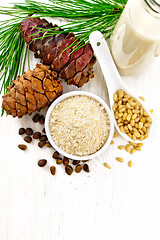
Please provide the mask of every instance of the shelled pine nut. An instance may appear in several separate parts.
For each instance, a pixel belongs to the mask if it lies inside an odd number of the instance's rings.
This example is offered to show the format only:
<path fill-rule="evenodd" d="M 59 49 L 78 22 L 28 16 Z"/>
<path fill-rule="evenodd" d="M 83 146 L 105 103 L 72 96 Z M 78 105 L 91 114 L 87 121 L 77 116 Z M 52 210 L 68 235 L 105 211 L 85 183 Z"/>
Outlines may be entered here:
<path fill-rule="evenodd" d="M 124 92 L 124 91 L 120 89 L 114 94 L 113 99 L 115 103 L 114 104 L 112 108 L 114 112 L 114 115 L 120 130 L 122 133 L 126 133 L 133 141 L 139 140 L 141 141 L 146 138 L 148 137 L 149 130 L 152 123 L 152 119 L 148 113 L 143 109 L 143 107 L 140 102 L 136 100 L 132 97 Z M 144 98 L 140 98 L 143 99 L 144 101 Z"/>
<path fill-rule="evenodd" d="M 108 163 L 104 163 L 104 166 L 109 169 L 111 169 L 111 167 Z"/>
<path fill-rule="evenodd" d="M 121 145 L 118 147 L 120 150 L 125 149 L 125 146 L 123 145 Z"/>
<path fill-rule="evenodd" d="M 129 152 L 130 154 L 131 148 L 131 147 L 128 143 L 125 148 L 127 152 Z"/>
<path fill-rule="evenodd" d="M 133 154 L 137 151 L 136 150 L 135 148 L 132 148 L 130 153 Z"/>
<path fill-rule="evenodd" d="M 118 137 L 118 135 L 115 131 L 113 137 L 116 138 Z"/>
<path fill-rule="evenodd" d="M 129 167 L 132 167 L 133 166 L 133 162 L 131 161 L 129 161 L 128 164 Z"/>
<path fill-rule="evenodd" d="M 117 157 L 116 160 L 120 162 L 124 162 L 124 159 L 119 157 Z"/>

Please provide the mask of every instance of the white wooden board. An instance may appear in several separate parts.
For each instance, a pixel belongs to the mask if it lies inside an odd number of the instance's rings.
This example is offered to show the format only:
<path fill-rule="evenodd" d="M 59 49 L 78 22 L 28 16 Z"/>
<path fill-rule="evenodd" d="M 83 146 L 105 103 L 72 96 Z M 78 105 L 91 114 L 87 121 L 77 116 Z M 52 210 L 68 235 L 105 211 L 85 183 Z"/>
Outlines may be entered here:
<path fill-rule="evenodd" d="M 141 152 L 137 152 L 131 155 L 124 151 L 120 151 L 116 146 L 128 143 L 119 136 L 115 141 L 115 144 L 110 146 L 105 153 L 98 158 L 89 162 L 90 169 L 90 173 L 83 172 L 69 176 L 65 174 L 63 166 L 57 166 L 52 158 L 53 150 L 45 148 L 41 149 L 37 147 L 37 140 L 28 145 L 28 150 L 24 152 L 18 149 L 17 145 L 24 142 L 21 136 L 17 135 L 20 127 L 31 127 L 35 130 L 43 129 L 41 126 L 32 122 L 31 117 L 26 116 L 21 119 L 14 119 L 10 116 L 0 118 L 0 226 L 0 240 L 78 240 L 82 239 L 87 240 L 132 240 L 149 239 L 160 240 L 160 234 L 159 230 L 160 220 L 160 196 L 159 192 L 160 176 L 160 66 L 160 58 L 156 63 L 150 67 L 146 73 L 140 76 L 123 78 L 126 84 L 140 96 L 145 97 L 148 108 L 154 110 L 153 116 L 155 127 L 151 139 L 147 141 Z M 82 90 L 93 92 L 108 102 L 108 98 L 107 89 L 98 63 L 94 66 L 95 78 L 83 87 Z M 48 165 L 42 169 L 37 166 L 37 161 L 42 158 L 48 159 Z M 57 168 L 56 176 L 52 176 L 49 171 L 50 165 L 55 165 Z M 64 84 L 64 93 L 73 90 L 77 90 L 77 88 Z M 33 69 L 38 61 L 36 61 L 31 53 L 31 68 Z M 120 156 L 126 159 L 124 163 L 117 162 L 115 158 Z M 108 162 L 112 167 L 111 171 L 103 166 L 103 162 Z M 133 168 L 128 167 L 128 160 L 133 160 Z M 5 4 L 0 0 L 0 6 Z M 11 1 L 7 0 L 6 5 Z M 0 19 L 5 18 L 2 15 Z"/>

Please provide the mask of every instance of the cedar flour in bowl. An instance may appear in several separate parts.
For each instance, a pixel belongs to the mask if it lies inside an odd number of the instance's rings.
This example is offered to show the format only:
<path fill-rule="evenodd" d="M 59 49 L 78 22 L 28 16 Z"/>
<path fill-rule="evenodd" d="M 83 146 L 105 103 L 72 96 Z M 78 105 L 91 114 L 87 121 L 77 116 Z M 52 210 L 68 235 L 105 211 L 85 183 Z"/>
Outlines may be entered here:
<path fill-rule="evenodd" d="M 107 105 L 102 99 L 95 95 L 91 93 L 79 91 L 74 91 L 63 95 L 56 100 L 50 107 L 47 113 L 46 118 L 45 124 L 46 132 L 48 136 L 50 142 L 55 149 L 63 155 L 72 159 L 81 160 L 90 159 L 99 155 L 103 151 L 104 151 L 109 144 L 112 138 L 113 134 L 113 122 L 112 118 L 111 113 Z"/>

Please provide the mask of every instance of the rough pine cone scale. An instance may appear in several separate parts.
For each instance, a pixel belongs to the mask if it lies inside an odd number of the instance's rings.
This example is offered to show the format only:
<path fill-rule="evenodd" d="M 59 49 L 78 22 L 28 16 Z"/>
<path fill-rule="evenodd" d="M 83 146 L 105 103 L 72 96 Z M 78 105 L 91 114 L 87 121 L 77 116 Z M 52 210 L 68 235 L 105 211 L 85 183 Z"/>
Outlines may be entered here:
<path fill-rule="evenodd" d="M 57 27 L 56 31 L 61 31 L 61 32 L 50 37 L 45 37 L 41 39 L 34 39 L 43 36 L 47 33 L 47 29 L 53 27 L 52 23 L 47 22 L 45 19 L 35 18 L 28 18 L 21 22 L 21 28 L 22 36 L 26 42 L 30 50 L 35 52 L 35 57 L 40 58 L 42 63 L 51 66 L 52 70 L 56 71 L 60 77 L 64 79 L 68 84 L 72 84 L 80 87 L 84 84 L 89 81 L 89 79 L 93 77 L 93 71 L 92 73 L 93 66 L 95 62 L 95 58 L 90 44 L 88 44 L 77 51 L 73 51 L 75 47 L 70 46 L 73 42 L 80 41 L 75 37 L 73 33 L 68 33 L 62 32 L 62 30 Z M 35 30 L 36 27 L 40 27 L 46 29 L 46 31 L 39 33 Z M 69 46 L 70 47 L 64 52 L 62 51 Z M 30 36 L 34 33 L 38 33 L 36 35 Z M 88 71 L 83 71 L 84 69 L 88 69 Z M 75 64 L 75 67 L 72 65 Z"/>
<path fill-rule="evenodd" d="M 71 58 L 70 61 L 76 60 L 78 58 L 84 53 L 84 47 L 81 47 L 81 48 L 76 51 L 75 51 L 71 54 Z"/>
<path fill-rule="evenodd" d="M 12 85 L 9 87 L 10 91 L 6 93 L 3 97 L 2 108 L 6 110 L 7 114 L 20 117 L 24 116 L 26 114 L 32 114 L 34 111 L 39 110 L 47 106 L 52 102 L 60 95 L 62 94 L 63 86 L 62 88 L 61 81 L 57 79 L 57 73 L 50 71 L 48 66 L 42 65 L 37 64 L 36 68 L 32 71 L 30 70 L 23 74 L 22 76 L 18 76 L 16 80 L 14 80 Z"/>
<path fill-rule="evenodd" d="M 21 29 L 23 37 L 27 44 L 28 43 L 33 39 L 36 37 L 34 36 L 30 36 L 34 33 L 35 30 L 37 32 L 35 27 L 42 28 L 42 27 L 46 29 L 47 28 L 52 28 L 53 26 L 54 25 L 47 23 L 49 22 L 44 19 L 36 18 L 28 18 L 24 20 L 21 23 Z M 40 33 L 36 35 L 38 36 L 37 37 L 40 37 L 41 33 Z"/>

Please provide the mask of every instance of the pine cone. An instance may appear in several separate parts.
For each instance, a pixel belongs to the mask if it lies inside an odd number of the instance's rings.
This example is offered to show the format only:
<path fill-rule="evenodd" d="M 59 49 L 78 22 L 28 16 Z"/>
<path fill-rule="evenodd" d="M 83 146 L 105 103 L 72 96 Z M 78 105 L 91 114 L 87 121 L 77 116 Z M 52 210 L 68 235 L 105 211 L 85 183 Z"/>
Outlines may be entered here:
<path fill-rule="evenodd" d="M 43 65 L 37 64 L 35 69 L 32 71 L 30 70 L 26 72 L 21 76 L 18 76 L 16 80 L 12 81 L 14 83 L 9 87 L 10 91 L 6 93 L 3 97 L 2 108 L 5 109 L 6 113 L 13 116 L 14 117 L 18 116 L 19 118 L 27 114 L 31 115 L 34 111 L 39 110 L 50 104 L 52 102 L 60 95 L 62 94 L 63 86 L 62 88 L 61 81 L 57 79 L 57 74 L 56 72 L 52 72 L 47 66 Z"/>
<path fill-rule="evenodd" d="M 73 42 L 78 41 L 73 33 L 62 33 L 62 29 L 58 28 L 57 24 L 53 26 L 53 25 L 44 19 L 36 18 L 28 18 L 21 22 L 21 28 L 22 36 L 26 42 L 30 50 L 35 52 L 35 58 L 41 58 L 41 61 L 43 64 L 50 65 L 53 70 L 57 72 L 59 77 L 65 80 L 68 84 L 72 84 L 81 87 L 93 77 L 92 69 L 95 62 L 95 58 L 93 54 L 93 51 L 89 43 L 83 47 L 76 51 L 72 52 L 75 47 L 69 47 Z M 34 39 L 36 38 L 43 37 L 47 33 L 48 29 L 52 28 L 57 26 L 56 31 L 61 31 L 61 33 L 52 36 L 39 39 Z M 47 30 L 38 34 L 39 30 L 34 27 L 43 28 Z M 63 50 L 67 48 L 68 46 L 69 48 L 62 53 Z"/>

